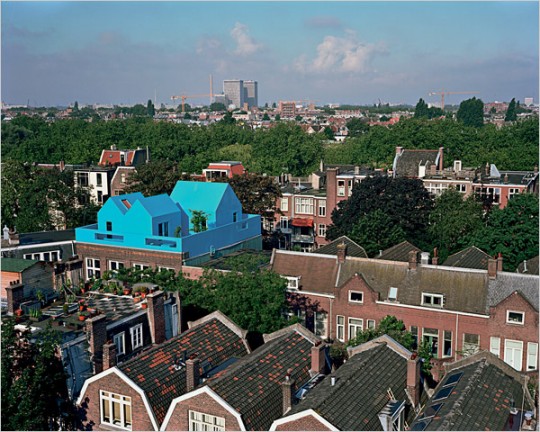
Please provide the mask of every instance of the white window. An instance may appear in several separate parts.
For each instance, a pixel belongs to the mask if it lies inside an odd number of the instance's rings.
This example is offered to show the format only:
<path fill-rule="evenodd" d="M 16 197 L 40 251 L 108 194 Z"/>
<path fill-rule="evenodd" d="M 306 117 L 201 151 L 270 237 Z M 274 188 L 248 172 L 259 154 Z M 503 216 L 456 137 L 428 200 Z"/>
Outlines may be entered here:
<path fill-rule="evenodd" d="M 24 255 L 24 259 L 32 259 L 49 262 L 53 262 L 58 261 L 58 257 L 60 256 L 60 250 L 56 251 L 52 251 L 37 253 L 33 255 L 31 254 L 26 254 Z"/>
<path fill-rule="evenodd" d="M 523 342 L 514 340 L 505 339 L 505 354 L 504 361 L 515 369 L 521 372 L 522 368 L 523 346 Z"/>
<path fill-rule="evenodd" d="M 422 293 L 422 305 L 426 306 L 443 307 L 443 295 L 438 294 Z"/>
<path fill-rule="evenodd" d="M 132 429 L 132 422 L 131 399 L 130 397 L 117 394 L 101 390 L 100 391 L 101 423 L 105 424 L 109 424 L 123 429 L 130 430 Z"/>
<path fill-rule="evenodd" d="M 122 184 L 125 184 L 126 182 L 126 175 L 125 173 L 121 173 L 120 176 L 120 180 Z"/>
<path fill-rule="evenodd" d="M 291 277 L 287 276 L 286 278 L 288 282 L 287 283 L 287 289 L 289 289 L 298 290 L 299 286 L 299 281 L 300 277 Z"/>
<path fill-rule="evenodd" d="M 455 185 L 457 191 L 461 193 L 466 193 L 467 191 L 467 185 L 465 184 L 459 184 Z"/>
<path fill-rule="evenodd" d="M 507 312 L 507 323 L 514 324 L 519 324 L 523 325 L 524 323 L 524 312 L 510 311 L 509 309 Z"/>
<path fill-rule="evenodd" d="M 115 261 L 109 261 L 109 270 L 116 271 L 125 267 L 123 262 Z"/>
<path fill-rule="evenodd" d="M 376 325 L 376 324 L 375 320 L 368 319 L 367 322 L 367 328 L 370 329 L 375 329 Z"/>
<path fill-rule="evenodd" d="M 327 332 L 327 314 L 325 313 L 320 312 L 316 312 L 315 317 L 315 334 L 323 339 L 327 338 L 328 337 Z"/>
<path fill-rule="evenodd" d="M 452 355 L 452 333 L 451 331 L 447 331 L 445 330 L 444 332 L 442 357 L 451 357 Z"/>
<path fill-rule="evenodd" d="M 431 351 L 433 355 L 433 357 L 437 358 L 438 356 L 438 344 L 439 338 L 438 333 L 438 329 L 428 328 L 424 328 L 422 329 L 423 335 L 423 342 L 427 344 L 431 347 Z"/>
<path fill-rule="evenodd" d="M 529 342 L 527 345 L 528 349 L 527 362 L 527 371 L 539 369 L 538 368 L 538 344 L 536 343 Z"/>
<path fill-rule="evenodd" d="M 158 271 L 175 271 L 175 268 L 168 267 L 162 266 L 158 266 Z"/>
<path fill-rule="evenodd" d="M 429 193 L 433 196 L 437 196 L 441 195 L 444 190 L 448 188 L 448 184 L 436 183 L 428 182 L 427 184 L 425 183 L 426 188 Z"/>
<path fill-rule="evenodd" d="M 137 326 L 130 328 L 131 339 L 132 349 L 140 348 L 143 344 L 143 329 L 142 324 L 137 325 Z"/>
<path fill-rule="evenodd" d="M 388 300 L 391 301 L 397 301 L 398 289 L 397 287 L 390 287 L 388 296 Z"/>
<path fill-rule="evenodd" d="M 343 180 L 338 180 L 338 188 L 337 195 L 340 196 L 345 196 L 345 181 Z"/>
<path fill-rule="evenodd" d="M 224 418 L 202 413 L 195 411 L 189 410 L 189 431 L 225 431 L 225 420 Z"/>
<path fill-rule="evenodd" d="M 318 212 L 319 216 L 324 217 L 326 216 L 326 201 L 318 200 L 319 205 L 318 209 L 319 208 Z"/>
<path fill-rule="evenodd" d="M 462 350 L 465 357 L 473 354 L 479 351 L 480 347 L 480 337 L 476 334 L 472 334 L 464 333 L 463 338 L 463 345 Z"/>
<path fill-rule="evenodd" d="M 361 332 L 363 329 L 363 319 L 351 318 L 348 319 L 349 333 L 349 340 L 351 340 L 355 338 L 357 334 Z"/>
<path fill-rule="evenodd" d="M 326 237 L 326 224 L 319 224 L 318 227 L 318 235 L 322 237 Z"/>
<path fill-rule="evenodd" d="M 135 268 L 137 270 L 144 270 L 150 268 L 150 265 L 138 263 L 134 263 L 136 264 L 133 264 L 133 268 Z"/>
<path fill-rule="evenodd" d="M 87 280 L 93 277 L 98 278 L 102 277 L 101 276 L 100 265 L 100 260 L 98 259 L 92 258 L 88 258 L 87 257 L 86 262 Z"/>
<path fill-rule="evenodd" d="M 283 229 L 288 229 L 289 227 L 289 221 L 288 217 L 284 216 L 281 216 L 280 219 L 280 228 Z"/>
<path fill-rule="evenodd" d="M 336 338 L 340 341 L 344 342 L 345 321 L 345 316 L 339 316 L 338 314 L 336 324 Z"/>
<path fill-rule="evenodd" d="M 353 184 L 353 180 L 348 180 L 348 196 L 351 196 L 352 194 Z"/>
<path fill-rule="evenodd" d="M 498 357 L 500 357 L 500 337 L 491 337 L 490 340 L 490 352 Z"/>
<path fill-rule="evenodd" d="M 512 199 L 514 196 L 520 193 L 520 189 L 518 188 L 509 188 L 508 193 L 508 200 Z"/>
<path fill-rule="evenodd" d="M 349 291 L 349 302 L 359 303 L 363 303 L 363 292 L 351 291 Z"/>
<path fill-rule="evenodd" d="M 281 211 L 287 212 L 289 209 L 288 202 L 289 204 L 288 198 L 282 198 L 280 207 Z"/>
<path fill-rule="evenodd" d="M 117 355 L 125 354 L 125 332 L 124 332 L 114 335 L 113 341 L 116 347 L 116 351 Z"/>
<path fill-rule="evenodd" d="M 101 191 L 97 191 L 97 199 L 98 203 L 102 203 L 103 201 L 103 192 Z"/>
<path fill-rule="evenodd" d="M 296 198 L 295 199 L 295 203 L 296 213 L 299 214 L 313 214 L 314 210 L 313 198 L 308 198 L 298 197 Z"/>

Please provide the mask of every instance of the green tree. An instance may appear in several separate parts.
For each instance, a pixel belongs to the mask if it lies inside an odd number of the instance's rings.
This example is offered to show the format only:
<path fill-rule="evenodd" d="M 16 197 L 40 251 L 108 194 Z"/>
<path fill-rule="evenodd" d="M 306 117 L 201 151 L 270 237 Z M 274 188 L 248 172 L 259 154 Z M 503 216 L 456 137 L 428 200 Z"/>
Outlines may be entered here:
<path fill-rule="evenodd" d="M 150 99 L 149 99 L 147 103 L 147 109 L 146 107 L 147 114 L 148 116 L 153 118 L 155 114 L 155 109 L 154 105 Z"/>
<path fill-rule="evenodd" d="M 280 114 L 276 114 L 274 118 L 276 122 L 278 122 L 282 119 L 281 118 Z"/>
<path fill-rule="evenodd" d="M 29 337 L 29 332 L 20 332 L 15 329 L 15 324 L 13 318 L 2 322 L 1 340 L 2 344 L 1 356 L 2 366 L 1 370 L 2 400 L 1 420 L 3 430 L 69 430 L 73 428 L 72 417 L 66 417 L 65 414 L 72 415 L 73 411 L 68 398 L 65 375 L 62 363 L 57 354 L 58 345 L 60 340 L 59 334 L 48 327 L 38 334 L 31 343 Z"/>
<path fill-rule="evenodd" d="M 143 165 L 139 165 L 136 171 L 126 179 L 126 193 L 140 192 L 145 196 L 152 196 L 164 193 L 170 194 L 174 188 L 176 182 L 182 178 L 177 166 L 173 161 L 162 159 L 158 160 L 154 159 Z"/>
<path fill-rule="evenodd" d="M 302 121 L 303 117 L 299 115 L 298 114 L 295 118 L 295 121 L 299 122 Z"/>
<path fill-rule="evenodd" d="M 226 125 L 232 125 L 236 123 L 236 120 L 233 118 L 232 113 L 233 112 L 227 111 L 223 117 L 221 121 L 221 123 L 225 124 Z"/>
<path fill-rule="evenodd" d="M 270 121 L 270 117 L 269 117 L 268 113 L 265 112 L 262 118 L 263 121 Z"/>
<path fill-rule="evenodd" d="M 326 139 L 329 140 L 334 140 L 334 134 L 333 130 L 329 127 L 328 126 L 324 128 L 323 133 Z"/>
<path fill-rule="evenodd" d="M 464 125 L 478 128 L 483 126 L 483 110 L 484 104 L 482 100 L 475 97 L 471 98 L 462 102 L 461 103 L 457 113 L 457 120 L 463 123 Z"/>
<path fill-rule="evenodd" d="M 209 228 L 207 226 L 208 214 L 201 210 L 191 210 L 192 216 L 190 220 L 192 227 L 193 232 L 197 233 L 205 231 Z"/>
<path fill-rule="evenodd" d="M 226 106 L 223 103 L 215 102 L 209 105 L 211 106 L 209 107 L 210 111 L 213 111 L 222 112 L 227 110 Z"/>
<path fill-rule="evenodd" d="M 359 118 L 354 117 L 345 124 L 348 130 L 348 136 L 352 138 L 359 137 L 368 132 L 370 128 L 366 122 Z"/>
<path fill-rule="evenodd" d="M 505 119 L 505 121 L 515 121 L 517 120 L 516 103 L 515 98 L 513 98 L 510 103 L 506 112 Z"/>
<path fill-rule="evenodd" d="M 417 118 L 429 118 L 429 110 L 427 105 L 424 100 L 421 97 L 416 105 L 414 112 L 414 117 Z"/>

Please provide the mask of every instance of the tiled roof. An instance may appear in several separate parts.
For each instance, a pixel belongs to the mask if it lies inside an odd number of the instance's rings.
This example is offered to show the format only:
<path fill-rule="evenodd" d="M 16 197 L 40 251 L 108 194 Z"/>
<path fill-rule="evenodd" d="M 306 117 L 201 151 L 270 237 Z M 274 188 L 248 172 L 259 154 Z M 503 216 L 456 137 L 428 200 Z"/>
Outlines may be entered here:
<path fill-rule="evenodd" d="M 419 164 L 426 165 L 427 162 L 435 163 L 439 150 L 410 150 L 404 149 L 397 159 L 395 170 L 396 176 L 403 177 L 418 177 Z"/>
<path fill-rule="evenodd" d="M 13 258 L 2 258 L 0 261 L 0 267 L 1 271 L 10 272 L 14 272 L 19 273 L 29 268 L 40 261 L 34 260 L 21 259 Z"/>
<path fill-rule="evenodd" d="M 412 251 L 420 252 L 421 250 L 407 241 L 404 241 L 383 251 L 381 255 L 380 255 L 375 258 L 382 260 L 394 261 L 409 262 L 409 253 Z"/>
<path fill-rule="evenodd" d="M 346 255 L 366 258 L 368 257 L 365 251 L 362 247 L 352 240 L 346 236 L 341 236 L 332 242 L 314 251 L 314 253 L 320 254 L 333 255 L 337 255 L 337 245 L 344 242 L 347 246 Z"/>
<path fill-rule="evenodd" d="M 496 279 L 490 279 L 489 282 L 487 297 L 487 307 L 495 306 L 505 299 L 515 291 L 518 291 L 538 312 L 539 308 L 539 280 L 538 276 L 534 275 L 511 273 L 502 272 L 497 274 Z"/>
<path fill-rule="evenodd" d="M 387 390 L 391 389 L 398 402 L 402 400 L 410 402 L 405 392 L 407 385 L 407 359 L 389 347 L 385 344 L 381 344 L 353 356 L 335 372 L 336 382 L 332 387 L 330 376 L 326 378 L 307 394 L 306 398 L 292 409 L 290 415 L 306 410 L 312 409 L 340 430 L 356 431 L 365 430 L 381 430 L 382 428 L 378 415 L 388 402 Z"/>
<path fill-rule="evenodd" d="M 411 430 L 506 430 L 505 425 L 509 418 L 510 405 L 513 398 L 516 408 L 532 409 L 529 401 L 526 397 L 524 405 L 524 387 L 517 376 L 517 372 L 512 369 L 490 353 L 478 353 L 461 367 L 453 369 L 447 373 L 435 390 L 434 395 L 411 426 Z M 450 382 L 458 378 L 457 383 L 448 396 L 442 399 L 438 391 L 451 387 Z M 429 418 L 429 410 L 433 412 L 433 408 L 439 408 L 437 413 Z"/>
<path fill-rule="evenodd" d="M 539 257 L 538 255 L 535 257 L 520 263 L 516 271 L 519 273 L 528 274 L 533 274 L 538 275 L 539 273 Z"/>
<path fill-rule="evenodd" d="M 228 403 L 241 414 L 247 430 L 269 430 L 273 421 L 282 416 L 282 389 L 281 384 L 284 380 L 288 369 L 292 369 L 291 377 L 295 380 L 295 392 L 311 378 L 309 372 L 311 365 L 311 349 L 314 344 L 303 335 L 292 329 L 279 337 L 267 342 L 251 354 L 238 361 L 219 376 L 208 381 L 208 385 Z"/>
<path fill-rule="evenodd" d="M 201 363 L 208 361 L 212 367 L 216 367 L 232 357 L 244 357 L 248 352 L 242 338 L 217 318 L 213 318 L 146 352 L 137 357 L 118 366 L 126 375 L 145 391 L 159 424 L 163 422 L 167 410 L 172 400 L 186 392 L 186 369 L 175 370 L 174 362 L 182 357 L 184 350 L 187 357 L 196 354 Z"/>
<path fill-rule="evenodd" d="M 445 266 L 460 267 L 464 268 L 481 269 L 487 270 L 488 266 L 488 260 L 490 257 L 487 253 L 474 246 L 472 246 L 465 249 L 450 256 L 446 260 L 443 265 Z"/>

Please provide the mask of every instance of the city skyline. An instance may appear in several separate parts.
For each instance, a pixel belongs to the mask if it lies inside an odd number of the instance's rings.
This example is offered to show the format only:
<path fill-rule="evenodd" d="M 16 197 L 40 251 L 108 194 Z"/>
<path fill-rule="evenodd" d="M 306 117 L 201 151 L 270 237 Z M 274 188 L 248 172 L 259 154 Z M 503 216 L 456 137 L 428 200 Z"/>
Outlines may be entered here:
<path fill-rule="evenodd" d="M 313 100 L 320 104 L 337 103 L 371 104 L 381 102 L 415 104 L 420 97 L 431 103 L 438 103 L 441 97 L 428 94 L 434 91 L 472 91 L 485 102 L 533 97 L 538 104 L 538 2 L 159 2 L 2 2 L 2 101 L 11 104 L 30 104 L 40 106 L 67 105 L 76 101 L 82 104 L 134 104 L 156 99 L 157 103 L 171 104 L 171 95 L 209 93 L 209 75 L 213 74 L 215 94 L 225 79 L 250 79 L 258 81 L 259 104 L 290 100 Z M 471 95 L 448 96 L 445 104 L 457 104 Z M 186 100 L 189 104 L 208 103 L 208 97 Z"/>

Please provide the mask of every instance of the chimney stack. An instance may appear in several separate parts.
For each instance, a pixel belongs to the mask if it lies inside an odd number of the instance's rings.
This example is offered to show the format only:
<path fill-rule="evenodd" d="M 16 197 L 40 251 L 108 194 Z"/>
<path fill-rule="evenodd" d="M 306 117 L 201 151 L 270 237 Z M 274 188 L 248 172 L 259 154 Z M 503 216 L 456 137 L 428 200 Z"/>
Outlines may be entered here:
<path fill-rule="evenodd" d="M 189 392 L 193 390 L 199 385 L 200 375 L 200 362 L 197 356 L 190 356 L 190 357 L 186 362 L 186 392 Z"/>
<path fill-rule="evenodd" d="M 497 262 L 497 272 L 502 272 L 503 270 L 503 260 L 502 253 L 500 252 L 498 253 Z"/>
<path fill-rule="evenodd" d="M 24 299 L 24 285 L 19 282 L 19 280 L 15 280 L 17 281 L 10 282 L 9 286 L 5 286 L 7 300 L 7 304 L 8 308 L 7 315 L 13 316 L 15 310 L 19 309 L 21 304 Z"/>
<path fill-rule="evenodd" d="M 116 345 L 113 343 L 108 343 L 103 346 L 103 370 L 106 370 L 115 366 L 116 364 Z"/>
<path fill-rule="evenodd" d="M 440 147 L 439 150 L 439 164 L 438 168 L 441 172 L 444 169 L 443 160 L 444 147 Z"/>
<path fill-rule="evenodd" d="M 323 373 L 326 369 L 326 364 L 325 345 L 318 341 L 317 344 L 311 348 L 311 371 L 314 373 Z"/>
<path fill-rule="evenodd" d="M 419 405 L 420 399 L 420 359 L 416 353 L 412 353 L 411 357 L 407 361 L 407 390 L 413 404 L 415 408 Z"/>
<path fill-rule="evenodd" d="M 345 263 L 346 259 L 346 253 L 347 245 L 343 242 L 342 242 L 337 245 L 337 259 L 338 263 Z"/>
<path fill-rule="evenodd" d="M 433 255 L 432 262 L 433 265 L 438 265 L 438 258 L 439 260 L 438 253 L 438 248 L 435 247 L 433 251 Z"/>
<path fill-rule="evenodd" d="M 147 313 L 150 329 L 152 341 L 153 344 L 162 344 L 165 340 L 165 328 L 164 305 L 163 291 L 157 291 L 146 296 L 148 306 Z"/>
<path fill-rule="evenodd" d="M 497 260 L 493 258 L 489 258 L 488 261 L 488 277 L 491 279 L 496 279 L 497 275 L 497 270 L 498 264 Z"/>
<path fill-rule="evenodd" d="M 293 395 L 294 389 L 295 380 L 291 378 L 291 369 L 289 369 L 285 378 L 285 380 L 282 384 L 283 406 L 282 404 L 283 410 L 283 415 L 285 415 L 292 407 L 293 400 L 294 394 Z"/>
<path fill-rule="evenodd" d="M 93 358 L 94 374 L 100 373 L 103 369 L 103 347 L 107 340 L 106 323 L 106 315 L 102 314 L 86 320 L 86 331 L 88 335 L 90 350 Z"/>
<path fill-rule="evenodd" d="M 413 251 L 415 250 L 409 252 L 409 270 L 416 270 L 417 268 L 417 251 Z"/>
<path fill-rule="evenodd" d="M 421 252 L 421 264 L 424 265 L 429 264 L 430 259 L 430 255 L 429 252 Z"/>
<path fill-rule="evenodd" d="M 3 229 L 3 240 L 9 241 L 9 230 L 10 232 L 9 228 L 5 225 Z"/>
<path fill-rule="evenodd" d="M 399 146 L 397 146 L 396 149 L 396 154 L 398 155 L 402 153 L 403 147 Z"/>

